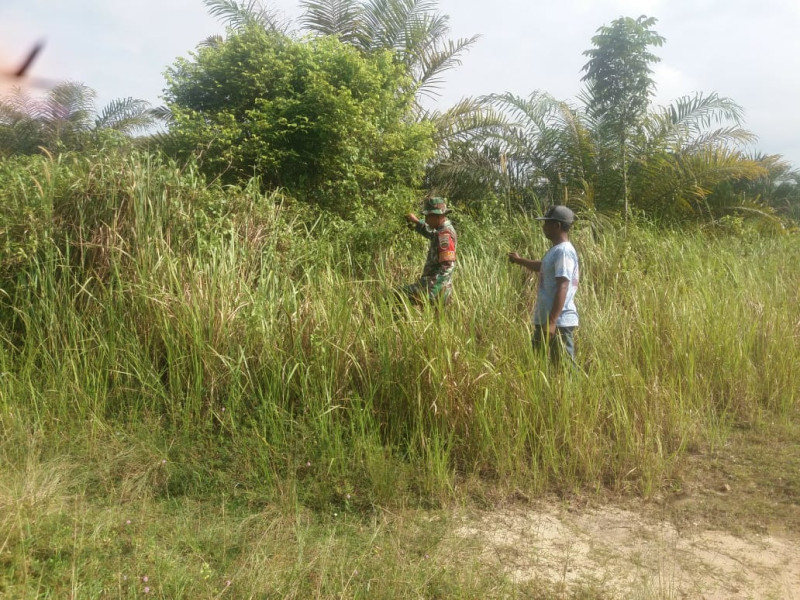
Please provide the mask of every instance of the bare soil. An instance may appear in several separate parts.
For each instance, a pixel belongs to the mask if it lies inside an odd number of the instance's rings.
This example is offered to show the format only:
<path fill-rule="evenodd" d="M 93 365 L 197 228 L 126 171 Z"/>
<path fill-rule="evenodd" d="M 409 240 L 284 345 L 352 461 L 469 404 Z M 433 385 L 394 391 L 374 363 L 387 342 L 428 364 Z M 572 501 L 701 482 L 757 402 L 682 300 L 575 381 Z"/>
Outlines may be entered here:
<path fill-rule="evenodd" d="M 697 451 L 686 459 L 683 474 L 673 489 L 646 500 L 617 499 L 594 506 L 573 500 L 511 506 L 500 510 L 464 514 L 452 540 L 455 548 L 467 546 L 477 550 L 482 565 L 500 570 L 522 589 L 535 590 L 538 597 L 591 598 L 782 599 L 800 598 L 800 425 L 770 423 L 759 427 L 738 430 L 716 450 Z"/>

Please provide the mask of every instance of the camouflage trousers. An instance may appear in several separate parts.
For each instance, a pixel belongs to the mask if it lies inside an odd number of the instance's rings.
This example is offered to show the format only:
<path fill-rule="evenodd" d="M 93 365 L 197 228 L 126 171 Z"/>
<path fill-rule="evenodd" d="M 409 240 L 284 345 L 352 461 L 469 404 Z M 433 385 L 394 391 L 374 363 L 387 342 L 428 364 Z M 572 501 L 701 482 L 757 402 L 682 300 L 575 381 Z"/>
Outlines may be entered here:
<path fill-rule="evenodd" d="M 423 282 L 418 282 L 411 284 L 407 284 L 395 290 L 395 294 L 407 299 L 414 305 L 419 306 L 428 303 L 446 306 L 450 303 L 452 294 L 452 287 L 448 286 L 441 288 L 437 294 L 432 293 L 428 286 Z"/>

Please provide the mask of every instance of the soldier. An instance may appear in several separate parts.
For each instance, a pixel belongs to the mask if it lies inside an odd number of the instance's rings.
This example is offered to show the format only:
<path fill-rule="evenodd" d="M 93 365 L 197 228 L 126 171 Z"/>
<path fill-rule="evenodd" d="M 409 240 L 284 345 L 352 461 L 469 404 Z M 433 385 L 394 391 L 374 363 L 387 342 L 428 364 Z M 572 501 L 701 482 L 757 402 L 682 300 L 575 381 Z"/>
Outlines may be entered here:
<path fill-rule="evenodd" d="M 444 304 L 449 303 L 452 291 L 452 275 L 455 268 L 457 239 L 456 231 L 447 216 L 448 211 L 445 199 L 440 197 L 430 197 L 425 200 L 423 213 L 426 217 L 423 223 L 412 212 L 405 216 L 410 228 L 430 240 L 429 248 L 422 274 L 417 282 L 403 287 L 403 291 L 414 304 L 421 304 L 424 300 Z"/>

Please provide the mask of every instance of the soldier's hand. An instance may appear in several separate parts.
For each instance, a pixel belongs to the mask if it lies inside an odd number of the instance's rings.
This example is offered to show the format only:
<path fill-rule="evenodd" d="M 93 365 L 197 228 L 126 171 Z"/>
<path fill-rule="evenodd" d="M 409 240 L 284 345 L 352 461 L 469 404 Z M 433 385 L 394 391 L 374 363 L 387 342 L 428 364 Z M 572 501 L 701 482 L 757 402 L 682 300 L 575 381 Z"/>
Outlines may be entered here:
<path fill-rule="evenodd" d="M 521 258 L 519 254 L 515 252 L 508 252 L 508 258 L 510 262 L 514 263 L 518 262 L 520 258 Z"/>
<path fill-rule="evenodd" d="M 419 219 L 412 213 L 408 213 L 405 217 L 405 218 L 409 225 L 415 225 L 419 223 Z"/>

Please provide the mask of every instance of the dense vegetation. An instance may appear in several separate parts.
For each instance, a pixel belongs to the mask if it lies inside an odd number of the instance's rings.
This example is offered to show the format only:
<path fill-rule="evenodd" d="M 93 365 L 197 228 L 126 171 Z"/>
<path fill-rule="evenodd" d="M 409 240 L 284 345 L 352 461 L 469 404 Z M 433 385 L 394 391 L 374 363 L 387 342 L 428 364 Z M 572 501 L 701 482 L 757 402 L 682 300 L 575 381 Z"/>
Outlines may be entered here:
<path fill-rule="evenodd" d="M 138 596 L 157 571 L 159 593 L 166 597 L 211 597 L 228 589 L 241 596 L 297 597 L 371 594 L 396 598 L 397 587 L 386 571 L 408 583 L 408 597 L 487 593 L 480 581 L 465 582 L 424 563 L 410 533 L 403 551 L 421 557 L 412 569 L 384 534 L 367 541 L 359 524 L 389 510 L 555 492 L 608 489 L 645 495 L 680 487 L 680 463 L 685 451 L 718 443 L 732 424 L 750 427 L 795 415 L 800 331 L 795 307 L 800 275 L 797 172 L 778 157 L 745 154 L 740 110 L 731 100 L 700 94 L 654 112 L 646 102 L 631 114 L 579 108 L 537 92 L 528 99 L 500 94 L 432 115 L 422 110 L 418 96 L 474 39 L 445 44 L 446 22 L 429 3 L 401 2 L 305 2 L 310 40 L 282 33 L 267 13 L 226 1 L 207 2 L 232 25 L 226 38 L 211 39 L 168 71 L 167 110 L 153 112 L 133 101 L 94 117 L 86 88 L 72 85 L 72 114 L 53 90 L 50 111 L 33 111 L 20 94 L 0 112 L 0 534 L 0 593 L 21 596 Z M 579 347 L 582 374 L 563 374 L 530 353 L 527 324 L 534 288 L 519 270 L 505 268 L 508 250 L 541 256 L 547 243 L 526 212 L 554 201 L 570 203 L 581 215 L 572 237 L 582 259 Z M 452 194 L 463 209 L 454 215 L 461 239 L 453 305 L 442 315 L 397 304 L 390 290 L 418 275 L 423 249 L 401 226 L 400 214 L 431 184 Z M 320 558 L 336 545 L 304 551 L 304 537 L 342 515 L 353 544 L 379 549 L 354 561 Z M 129 141 L 123 134 L 157 115 L 169 118 L 165 134 Z M 637 37 L 655 22 L 621 20 L 601 34 Z M 203 510 L 213 512 L 213 527 L 194 521 Z"/>
<path fill-rule="evenodd" d="M 386 196 L 404 189 L 407 203 L 414 186 L 420 183 L 425 162 L 431 157 L 433 148 L 430 124 L 411 120 L 413 94 L 397 92 L 407 80 L 402 65 L 396 64 L 388 51 L 366 58 L 331 36 L 308 43 L 296 42 L 280 34 L 252 27 L 226 41 L 200 50 L 195 62 L 181 61 L 168 75 L 169 86 L 167 94 L 173 116 L 171 140 L 183 158 L 202 153 L 205 170 L 228 181 L 242 181 L 257 174 L 269 189 L 281 187 L 313 204 L 349 215 L 364 208 L 392 210 Z"/>
<path fill-rule="evenodd" d="M 189 575 L 209 563 L 216 573 L 239 571 L 243 597 L 267 579 L 286 595 L 299 582 L 287 573 L 260 570 L 244 538 L 223 554 L 187 531 L 173 533 L 201 546 L 190 563 L 159 550 L 157 522 L 175 510 L 190 520 L 188 503 L 223 501 L 229 518 L 242 525 L 266 506 L 311 508 L 322 514 L 371 515 L 374 510 L 433 505 L 460 498 L 604 488 L 643 493 L 679 487 L 681 454 L 723 438 L 730 423 L 748 426 L 792 414 L 796 401 L 798 250 L 792 236 L 764 237 L 740 223 L 687 233 L 631 223 L 626 236 L 584 222 L 573 234 L 584 263 L 579 351 L 586 375 L 572 378 L 551 371 L 530 352 L 526 324 L 533 289 L 518 271 L 505 267 L 505 251 L 512 247 L 537 256 L 545 243 L 534 223 L 521 218 L 492 229 L 463 217 L 457 223 L 463 236 L 455 302 L 439 320 L 427 311 L 406 310 L 389 301 L 389 288 L 416 275 L 421 247 L 401 243 L 377 247 L 370 268 L 355 269 L 327 222 L 308 218 L 291 203 L 252 186 L 232 189 L 205 182 L 196 169 L 144 155 L 37 158 L 3 178 L 4 201 L 24 201 L 53 219 L 24 267 L 4 283 L 0 392 L 3 444 L 2 526 L 4 587 L 13 597 L 26 589 L 64 590 L 59 582 L 72 580 L 86 590 L 116 589 L 118 574 L 158 573 L 164 595 L 208 594 L 212 583 Z M 75 531 L 71 518 L 99 520 L 97 535 Z M 132 513 L 137 523 L 137 552 L 128 544 L 125 523 Z M 68 575 L 72 561 L 81 561 L 82 577 Z M 275 540 L 251 551 L 273 553 Z M 109 555 L 111 562 L 91 562 L 96 555 Z"/>

